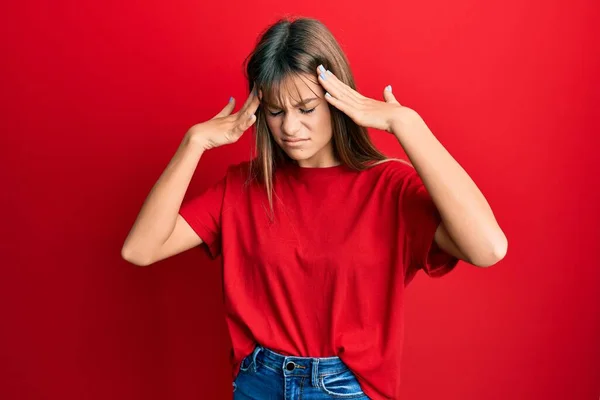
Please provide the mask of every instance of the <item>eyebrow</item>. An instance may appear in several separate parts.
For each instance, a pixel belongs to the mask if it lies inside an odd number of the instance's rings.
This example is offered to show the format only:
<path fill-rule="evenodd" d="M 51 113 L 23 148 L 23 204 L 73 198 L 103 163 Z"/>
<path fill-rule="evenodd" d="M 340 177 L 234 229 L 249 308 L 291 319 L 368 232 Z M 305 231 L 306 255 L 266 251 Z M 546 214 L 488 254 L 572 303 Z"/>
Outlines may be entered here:
<path fill-rule="evenodd" d="M 317 97 L 313 97 L 311 98 L 301 99 L 301 101 L 293 105 L 295 106 L 293 107 L 297 107 L 301 105 L 305 105 L 312 101 L 316 100 L 319 98 Z M 279 106 L 272 104 L 268 104 L 268 106 L 275 108 L 279 108 Z"/>

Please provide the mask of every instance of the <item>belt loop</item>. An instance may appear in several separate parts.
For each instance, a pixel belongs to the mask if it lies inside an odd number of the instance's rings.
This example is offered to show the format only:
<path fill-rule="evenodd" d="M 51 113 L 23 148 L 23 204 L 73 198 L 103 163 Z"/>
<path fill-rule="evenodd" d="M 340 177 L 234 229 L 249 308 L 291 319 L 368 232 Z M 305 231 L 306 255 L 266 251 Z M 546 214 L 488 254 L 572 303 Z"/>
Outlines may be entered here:
<path fill-rule="evenodd" d="M 257 343 L 255 350 L 254 348 L 253 357 L 253 368 L 254 372 L 257 372 L 256 358 L 258 354 L 262 348 Z"/>
<path fill-rule="evenodd" d="M 319 387 L 318 373 L 318 369 L 319 361 L 317 358 L 313 358 L 312 361 L 312 378 L 311 383 L 313 387 Z"/>

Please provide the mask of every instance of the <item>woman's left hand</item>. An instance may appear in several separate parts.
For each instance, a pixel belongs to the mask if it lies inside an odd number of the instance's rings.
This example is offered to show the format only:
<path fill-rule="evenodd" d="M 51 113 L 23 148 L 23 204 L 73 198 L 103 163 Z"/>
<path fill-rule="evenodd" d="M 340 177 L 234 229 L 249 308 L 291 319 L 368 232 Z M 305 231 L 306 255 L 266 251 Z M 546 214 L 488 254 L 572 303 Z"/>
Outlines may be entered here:
<path fill-rule="evenodd" d="M 329 70 L 325 71 L 321 64 L 317 70 L 319 84 L 327 91 L 324 97 L 328 102 L 347 115 L 356 123 L 364 127 L 379 129 L 392 133 L 392 126 L 395 119 L 399 118 L 408 111 L 412 111 L 398 102 L 392 92 L 390 86 L 385 89 L 383 95 L 385 101 L 380 101 L 369 98 L 362 95 L 341 81 Z"/>

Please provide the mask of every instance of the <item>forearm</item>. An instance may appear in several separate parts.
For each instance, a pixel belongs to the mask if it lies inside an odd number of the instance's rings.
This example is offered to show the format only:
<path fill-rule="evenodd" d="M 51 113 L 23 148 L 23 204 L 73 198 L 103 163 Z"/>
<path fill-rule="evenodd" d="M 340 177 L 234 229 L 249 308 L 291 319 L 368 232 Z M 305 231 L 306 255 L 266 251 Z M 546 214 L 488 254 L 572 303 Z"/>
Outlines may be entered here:
<path fill-rule="evenodd" d="M 169 237 L 173 231 L 179 210 L 198 163 L 204 151 L 202 146 L 196 143 L 192 143 L 186 135 L 173 157 L 149 193 L 124 243 L 122 250 L 123 258 L 142 262 L 148 258 L 154 250 L 163 244 Z"/>
<path fill-rule="evenodd" d="M 457 246 L 468 258 L 477 262 L 486 263 L 492 258 L 502 258 L 507 246 L 506 237 L 499 226 L 487 201 L 472 179 L 433 134 L 419 115 L 411 110 L 395 120 L 392 130 L 423 181 L 439 212 L 449 235 Z"/>

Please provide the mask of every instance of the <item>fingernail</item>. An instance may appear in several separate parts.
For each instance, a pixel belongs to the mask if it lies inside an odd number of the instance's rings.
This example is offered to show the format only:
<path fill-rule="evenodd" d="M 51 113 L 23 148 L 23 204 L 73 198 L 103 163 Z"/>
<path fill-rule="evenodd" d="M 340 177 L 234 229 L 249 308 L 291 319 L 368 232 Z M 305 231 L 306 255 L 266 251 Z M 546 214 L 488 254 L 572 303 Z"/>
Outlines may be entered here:
<path fill-rule="evenodd" d="M 322 80 L 326 80 L 326 77 L 324 73 L 321 73 L 320 76 Z"/>
<path fill-rule="evenodd" d="M 233 98 L 232 95 L 231 97 L 230 95 L 229 102 L 231 102 Z"/>
<path fill-rule="evenodd" d="M 390 91 L 392 91 L 392 87 L 393 86 L 390 85 L 386 86 L 385 90 L 392 92 Z"/>
<path fill-rule="evenodd" d="M 319 69 L 320 72 L 325 72 L 325 67 L 324 69 L 323 65 L 319 65 L 318 69 Z"/>
<path fill-rule="evenodd" d="M 326 97 L 332 97 L 327 91 L 325 94 Z"/>

